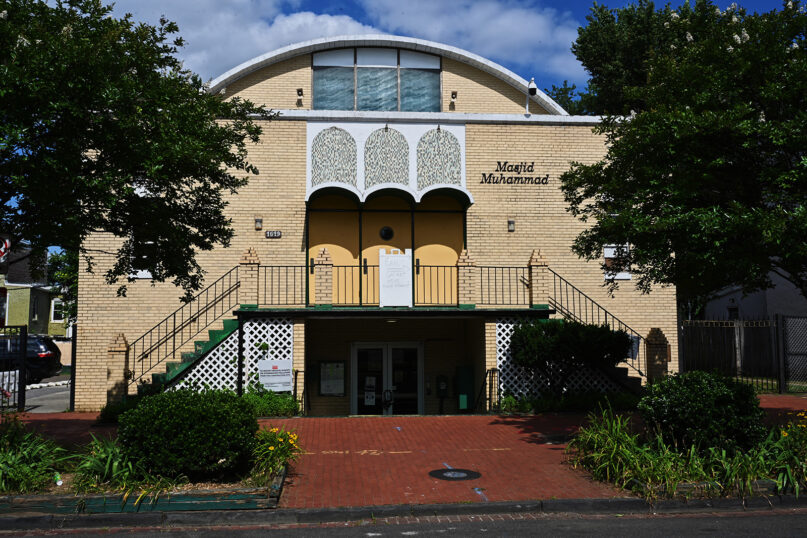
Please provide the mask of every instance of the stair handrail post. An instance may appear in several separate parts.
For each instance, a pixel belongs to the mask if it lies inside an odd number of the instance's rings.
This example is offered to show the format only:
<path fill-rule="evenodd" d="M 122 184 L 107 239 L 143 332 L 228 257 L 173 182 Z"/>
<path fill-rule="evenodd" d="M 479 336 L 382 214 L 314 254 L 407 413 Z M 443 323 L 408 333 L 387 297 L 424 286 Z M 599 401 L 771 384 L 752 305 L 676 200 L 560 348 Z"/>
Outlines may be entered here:
<path fill-rule="evenodd" d="M 121 401 L 127 396 L 129 388 L 128 382 L 130 367 L 129 361 L 130 357 L 130 347 L 124 333 L 119 333 L 112 341 L 109 346 L 107 352 L 107 377 L 105 389 L 106 389 L 106 403 L 116 403 Z"/>
<path fill-rule="evenodd" d="M 530 306 L 549 303 L 549 278 L 548 261 L 546 257 L 541 253 L 540 249 L 534 249 L 528 262 L 529 276 L 530 302 Z"/>
<path fill-rule="evenodd" d="M 259 289 L 259 285 L 260 259 L 254 247 L 248 247 L 243 253 L 238 267 L 240 286 L 243 290 L 243 294 L 241 296 L 248 300 L 248 298 L 253 297 L 255 306 L 260 304 Z"/>
<path fill-rule="evenodd" d="M 314 261 L 315 299 L 316 306 L 330 306 L 334 303 L 333 292 L 333 261 L 327 248 L 323 247 L 319 251 L 317 256 Z"/>
<path fill-rule="evenodd" d="M 668 364 L 671 358 L 669 341 L 661 329 L 652 327 L 645 339 L 645 352 L 647 381 L 651 383 L 666 376 L 668 372 Z M 641 363 L 638 368 L 641 370 Z"/>
<path fill-rule="evenodd" d="M 476 277 L 477 271 L 477 266 L 476 262 L 470 255 L 467 249 L 463 249 L 457 261 L 458 279 L 457 277 L 458 293 L 457 298 L 459 306 L 474 307 L 480 302 L 479 287 L 479 283 Z"/>

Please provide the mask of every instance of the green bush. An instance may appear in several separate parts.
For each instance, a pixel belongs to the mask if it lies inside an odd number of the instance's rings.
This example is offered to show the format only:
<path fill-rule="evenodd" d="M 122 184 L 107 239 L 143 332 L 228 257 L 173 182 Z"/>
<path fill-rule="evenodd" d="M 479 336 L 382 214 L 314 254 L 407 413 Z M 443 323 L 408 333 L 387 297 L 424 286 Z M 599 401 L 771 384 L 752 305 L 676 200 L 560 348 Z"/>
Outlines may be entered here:
<path fill-rule="evenodd" d="M 54 480 L 57 473 L 64 470 L 71 460 L 71 456 L 65 450 L 49 440 L 45 439 L 38 434 L 26 432 L 23 425 L 13 416 L 0 424 L 0 493 L 28 493 L 38 491 L 45 488 Z"/>
<path fill-rule="evenodd" d="M 118 423 L 120 415 L 127 411 L 135 408 L 142 397 L 135 395 L 131 396 L 127 396 L 126 399 L 120 402 L 114 402 L 106 404 L 101 409 L 98 419 L 98 423 L 116 424 Z"/>
<path fill-rule="evenodd" d="M 686 452 L 693 445 L 699 449 L 714 447 L 732 451 L 737 448 L 748 449 L 761 441 L 766 436 L 762 421 L 764 414 L 752 387 L 715 374 L 694 371 L 683 374 L 671 376 L 646 388 L 646 393 L 639 402 L 638 409 L 648 428 L 658 431 L 666 443 Z"/>
<path fill-rule="evenodd" d="M 250 405 L 256 417 L 294 416 L 299 412 L 299 404 L 292 394 L 277 393 L 267 390 L 257 382 L 254 382 L 249 385 L 247 392 L 243 395 L 243 399 Z"/>
<path fill-rule="evenodd" d="M 532 321 L 518 325 L 511 338 L 511 351 L 515 364 L 530 369 L 546 378 L 549 390 L 557 397 L 561 397 L 567 387 L 567 382 L 572 373 L 584 367 L 612 367 L 628 358 L 632 343 L 629 335 L 623 331 L 613 331 L 606 325 L 588 325 L 570 321 L 553 319 Z"/>
<path fill-rule="evenodd" d="M 230 391 L 207 390 L 199 392 L 185 389 L 145 397 L 136 408 L 121 415 L 118 438 L 127 456 L 142 466 L 146 472 L 167 477 L 175 477 L 184 475 L 193 480 L 219 478 L 226 474 L 246 470 L 258 427 L 256 418 L 249 404 Z"/>
<path fill-rule="evenodd" d="M 794 492 L 798 495 L 807 482 L 807 413 L 799 413 L 797 422 L 791 421 L 786 427 L 773 429 L 766 437 L 745 451 L 731 451 L 713 446 L 700 450 L 694 445 L 683 451 L 668 444 L 660 433 L 649 431 L 635 432 L 628 419 L 614 414 L 611 409 L 606 409 L 597 414 L 592 414 L 588 425 L 580 429 L 568 446 L 572 464 L 587 469 L 595 479 L 614 483 L 618 486 L 638 492 L 650 497 L 670 497 L 679 493 L 678 486 L 682 484 L 697 485 L 697 489 L 688 488 L 689 494 L 722 495 L 751 495 L 757 492 L 756 480 L 774 480 L 777 494 Z"/>

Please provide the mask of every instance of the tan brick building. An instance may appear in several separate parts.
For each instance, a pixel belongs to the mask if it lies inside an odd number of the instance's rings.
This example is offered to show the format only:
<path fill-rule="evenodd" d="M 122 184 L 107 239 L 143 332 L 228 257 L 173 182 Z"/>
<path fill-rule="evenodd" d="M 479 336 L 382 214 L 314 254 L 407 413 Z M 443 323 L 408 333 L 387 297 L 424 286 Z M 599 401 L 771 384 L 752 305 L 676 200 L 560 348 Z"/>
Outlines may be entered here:
<path fill-rule="evenodd" d="M 236 236 L 229 247 L 199 254 L 209 288 L 194 302 L 182 307 L 177 289 L 142 275 L 122 298 L 103 281 L 104 270 L 119 240 L 110 235 L 94 234 L 85 245 L 94 252 L 95 272 L 80 274 L 76 409 L 93 410 L 147 381 L 179 386 L 193 383 L 237 387 L 241 351 L 243 379 L 256 377 L 259 359 L 293 361 L 293 390 L 309 415 L 452 412 L 482 410 L 503 390 L 519 394 L 540 390 L 510 365 L 508 346 L 513 326 L 521 319 L 562 315 L 628 330 L 637 345 L 625 362 L 634 376 L 677 371 L 675 289 L 662 287 L 645 296 L 633 288 L 629 271 L 605 276 L 599 263 L 580 260 L 569 248 L 584 225 L 567 213 L 558 178 L 574 162 L 592 162 L 604 156 L 604 139 L 591 131 L 599 118 L 570 116 L 539 90 L 530 96 L 527 82 L 499 65 L 462 50 L 422 40 L 389 36 L 356 36 L 306 42 L 269 53 L 237 67 L 213 81 L 210 91 L 228 98 L 240 96 L 279 111 L 279 117 L 263 124 L 263 140 L 250 149 L 250 160 L 261 172 L 228 201 Z M 607 277 L 625 280 L 612 297 L 603 286 Z M 592 388 L 603 384 L 581 375 L 577 385 Z"/>

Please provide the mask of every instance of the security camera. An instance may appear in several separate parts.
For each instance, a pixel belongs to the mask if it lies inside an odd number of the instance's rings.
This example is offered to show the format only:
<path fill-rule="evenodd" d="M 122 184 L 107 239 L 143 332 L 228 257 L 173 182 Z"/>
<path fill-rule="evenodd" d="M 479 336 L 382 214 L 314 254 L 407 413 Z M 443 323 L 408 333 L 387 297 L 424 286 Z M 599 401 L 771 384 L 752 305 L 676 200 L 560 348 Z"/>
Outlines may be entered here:
<path fill-rule="evenodd" d="M 537 86 L 535 83 L 534 78 L 531 78 L 529 83 L 528 86 L 528 92 L 530 96 L 533 96 L 537 94 Z"/>

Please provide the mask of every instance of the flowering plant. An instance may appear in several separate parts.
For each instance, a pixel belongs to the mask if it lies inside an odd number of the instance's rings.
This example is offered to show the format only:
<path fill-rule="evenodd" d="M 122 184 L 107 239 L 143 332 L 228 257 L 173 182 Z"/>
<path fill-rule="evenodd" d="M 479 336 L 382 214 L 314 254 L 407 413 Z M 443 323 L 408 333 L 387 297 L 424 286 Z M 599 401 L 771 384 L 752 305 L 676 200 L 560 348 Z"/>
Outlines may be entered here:
<path fill-rule="evenodd" d="M 298 435 L 293 431 L 287 431 L 277 427 L 268 429 L 260 429 L 256 435 L 256 441 L 253 451 L 253 466 L 252 475 L 253 481 L 259 485 L 266 485 L 282 470 L 283 466 L 297 459 L 302 450 L 298 443 Z"/>

